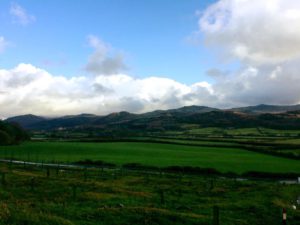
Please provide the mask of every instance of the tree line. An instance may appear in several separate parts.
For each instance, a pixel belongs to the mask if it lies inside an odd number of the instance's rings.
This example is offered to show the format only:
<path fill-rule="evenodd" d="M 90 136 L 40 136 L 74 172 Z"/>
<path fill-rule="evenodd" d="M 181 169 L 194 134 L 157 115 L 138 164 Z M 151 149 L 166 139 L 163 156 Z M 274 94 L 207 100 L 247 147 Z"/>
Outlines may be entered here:
<path fill-rule="evenodd" d="M 0 120 L 0 145 L 7 145 L 18 144 L 24 141 L 29 139 L 29 136 L 27 132 L 17 124 L 15 123 L 11 123 L 5 122 Z"/>

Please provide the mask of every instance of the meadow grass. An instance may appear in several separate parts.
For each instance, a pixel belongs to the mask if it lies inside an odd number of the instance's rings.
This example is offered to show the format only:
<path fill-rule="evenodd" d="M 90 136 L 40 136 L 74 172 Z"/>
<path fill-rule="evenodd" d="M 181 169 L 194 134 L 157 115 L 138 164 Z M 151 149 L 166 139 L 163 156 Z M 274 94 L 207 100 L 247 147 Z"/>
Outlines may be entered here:
<path fill-rule="evenodd" d="M 94 160 L 100 160 L 120 165 L 128 163 L 140 163 L 140 164 L 160 167 L 175 166 L 189 166 L 205 168 L 214 168 L 222 172 L 230 172 L 241 173 L 249 171 L 274 172 L 281 173 L 293 172 L 300 173 L 300 162 L 296 160 L 282 158 L 258 153 L 235 148 L 190 146 L 171 144 L 148 143 L 138 142 L 114 142 L 94 143 L 72 142 L 29 142 L 16 146 L 0 146 L 0 158 L 11 158 L 32 161 L 40 161 L 74 162 L 87 159 Z"/>
<path fill-rule="evenodd" d="M 112 225 L 130 225 L 134 224 L 155 225 L 194 225 L 198 224 L 207 225 L 212 224 L 213 216 L 212 212 L 213 206 L 218 206 L 220 210 L 220 224 L 225 225 L 238 224 L 242 225 L 263 224 L 281 224 L 281 210 L 286 207 L 288 216 L 288 224 L 299 225 L 300 211 L 292 208 L 299 195 L 299 184 L 283 185 L 278 182 L 266 181 L 240 181 L 231 179 L 203 177 L 194 175 L 167 174 L 163 175 L 155 174 L 147 174 L 131 171 L 105 170 L 87 169 L 87 180 L 83 175 L 85 170 L 61 170 L 57 173 L 55 168 L 50 169 L 50 176 L 46 175 L 47 168 L 0 163 L 0 173 L 2 177 L 0 184 L 0 224 L 7 225 Z"/>

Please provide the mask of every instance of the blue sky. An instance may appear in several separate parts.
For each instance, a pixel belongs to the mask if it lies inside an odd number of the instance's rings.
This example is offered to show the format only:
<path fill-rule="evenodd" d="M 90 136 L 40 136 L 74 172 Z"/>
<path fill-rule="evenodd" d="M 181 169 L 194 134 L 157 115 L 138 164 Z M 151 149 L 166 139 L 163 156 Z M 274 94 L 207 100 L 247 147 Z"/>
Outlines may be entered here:
<path fill-rule="evenodd" d="M 85 113 L 104 114 L 120 111 L 140 113 L 158 109 L 168 109 L 191 105 L 203 105 L 213 107 L 226 108 L 262 104 L 285 105 L 300 104 L 300 1 L 290 0 L 152 0 L 145 1 L 137 0 L 42 0 L 0 0 L 0 118 L 27 113 L 49 116 Z"/>
<path fill-rule="evenodd" d="M 35 16 L 35 21 L 25 26 L 21 26 L 13 22 L 9 10 L 13 1 L 0 1 L 1 16 L 0 23 L 0 34 L 11 42 L 11 48 L 5 55 L 1 55 L 0 62 L 2 67 L 9 68 L 21 62 L 30 63 L 45 68 L 53 74 L 69 76 L 84 74 L 83 68 L 92 49 L 86 43 L 86 37 L 91 34 L 97 36 L 117 50 L 123 53 L 128 67 L 127 73 L 135 77 L 158 76 L 169 77 L 184 83 L 190 84 L 204 79 L 205 72 L 219 62 L 211 56 L 210 50 L 200 45 L 195 46 L 187 40 L 197 29 L 198 17 L 195 12 L 205 9 L 212 1 L 191 0 L 187 1 L 156 0 L 146 1 L 134 0 L 126 1 L 122 0 L 80 1 L 46 1 L 24 0 L 16 2 L 30 14 Z"/>

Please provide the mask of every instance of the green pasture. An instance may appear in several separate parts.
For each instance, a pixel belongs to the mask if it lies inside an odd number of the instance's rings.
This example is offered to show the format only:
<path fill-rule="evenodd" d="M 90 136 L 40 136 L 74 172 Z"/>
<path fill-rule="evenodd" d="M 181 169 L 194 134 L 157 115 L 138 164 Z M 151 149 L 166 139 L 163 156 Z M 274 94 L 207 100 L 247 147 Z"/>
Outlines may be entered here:
<path fill-rule="evenodd" d="M 190 127 L 190 129 L 184 133 L 193 135 L 204 135 L 209 136 L 218 135 L 222 135 L 243 136 L 273 136 L 277 137 L 292 136 L 299 136 L 300 132 L 299 130 L 279 130 L 260 127 L 248 128 L 228 128 L 210 127 L 206 128 L 194 127 Z"/>
<path fill-rule="evenodd" d="M 214 224 L 229 225 L 268 225 L 282 224 L 282 207 L 287 209 L 287 224 L 299 225 L 300 210 L 292 207 L 296 202 L 299 195 L 299 185 L 295 184 L 289 185 L 283 185 L 276 181 L 263 181 L 239 180 L 188 175 L 172 174 L 165 175 L 144 173 L 131 171 L 91 169 L 75 170 L 48 168 L 0 163 L 0 225 L 130 225 L 134 224 L 143 225 L 210 225 Z M 219 210 L 219 223 L 213 210 L 216 206 Z"/>
<path fill-rule="evenodd" d="M 295 144 L 300 145 L 300 139 L 299 138 L 297 139 L 288 139 L 280 140 L 276 140 L 276 143 L 283 144 Z"/>
<path fill-rule="evenodd" d="M 160 167 L 173 166 L 190 166 L 206 168 L 214 168 L 220 171 L 225 172 L 229 171 L 239 173 L 250 171 L 277 172 L 300 172 L 300 163 L 296 160 L 282 158 L 258 153 L 235 148 L 217 147 L 187 146 L 183 145 L 134 142 L 117 142 L 95 143 L 71 142 L 29 142 L 16 146 L 0 146 L 0 158 L 8 158 L 20 159 L 30 161 L 40 161 L 73 162 L 86 159 L 95 160 L 100 160 L 120 165 L 128 163 L 139 163 L 144 165 L 148 165 Z"/>

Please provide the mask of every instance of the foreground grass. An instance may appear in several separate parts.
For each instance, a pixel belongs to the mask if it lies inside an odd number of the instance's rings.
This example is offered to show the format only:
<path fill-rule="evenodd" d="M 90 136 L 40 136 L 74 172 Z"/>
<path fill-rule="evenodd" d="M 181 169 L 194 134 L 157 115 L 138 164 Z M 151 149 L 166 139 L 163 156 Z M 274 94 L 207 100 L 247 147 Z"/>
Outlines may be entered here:
<path fill-rule="evenodd" d="M 25 224 L 36 225 L 114 225 L 150 224 L 163 225 L 201 224 L 205 225 L 212 224 L 212 208 L 217 205 L 220 209 L 220 225 L 250 225 L 281 224 L 281 211 L 283 207 L 287 208 L 288 214 L 288 224 L 300 225 L 300 211 L 292 209 L 299 195 L 300 185 L 282 185 L 277 182 L 247 181 L 238 181 L 226 179 L 194 176 L 147 174 L 125 171 L 103 170 L 61 170 L 51 169 L 47 177 L 46 168 L 28 167 L 0 164 L 0 174 L 2 178 L 0 184 L 0 224 L 11 225 L 21 225 Z"/>
<path fill-rule="evenodd" d="M 0 147 L 0 158 L 12 158 L 30 161 L 44 161 L 73 162 L 87 159 L 96 160 L 100 160 L 120 165 L 128 163 L 139 163 L 144 165 L 148 165 L 161 167 L 172 166 L 192 166 L 206 168 L 214 168 L 223 172 L 232 172 L 241 173 L 249 171 L 274 172 L 281 173 L 293 172 L 300 173 L 300 165 L 299 161 L 271 156 L 239 149 L 234 149 L 223 147 L 207 147 L 189 146 L 170 144 L 122 142 L 100 143 L 85 143 L 63 142 L 29 142 L 16 146 L 4 146 Z"/>

